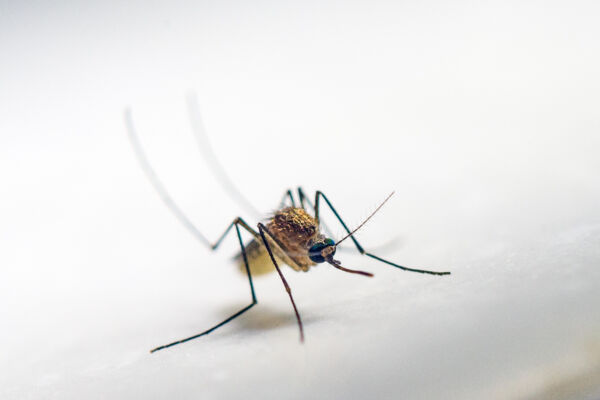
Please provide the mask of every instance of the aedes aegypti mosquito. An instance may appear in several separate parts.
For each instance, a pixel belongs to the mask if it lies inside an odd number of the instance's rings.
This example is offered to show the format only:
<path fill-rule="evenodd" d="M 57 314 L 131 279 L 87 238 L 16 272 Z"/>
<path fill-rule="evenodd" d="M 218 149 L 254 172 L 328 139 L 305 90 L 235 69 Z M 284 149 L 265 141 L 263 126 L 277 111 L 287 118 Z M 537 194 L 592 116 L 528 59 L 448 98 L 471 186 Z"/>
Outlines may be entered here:
<path fill-rule="evenodd" d="M 338 245 L 350 237 L 359 253 L 405 271 L 436 275 L 449 275 L 451 272 L 439 272 L 405 267 L 367 252 L 359 243 L 353 235 L 392 197 L 393 191 L 355 230 L 350 230 L 326 196 L 320 191 L 316 191 L 314 203 L 310 201 L 301 188 L 297 188 L 297 204 L 292 191 L 287 190 L 278 210 L 270 216 L 265 224 L 259 222 L 255 230 L 241 217 L 235 217 L 215 243 L 210 242 L 188 218 L 173 200 L 157 176 L 143 150 L 135 130 L 130 109 L 125 110 L 125 122 L 129 138 L 142 169 L 168 208 L 197 239 L 212 250 L 216 250 L 234 226 L 241 250 L 239 258 L 240 268 L 247 274 L 252 300 L 250 304 L 211 328 L 195 335 L 152 349 L 151 353 L 206 335 L 236 318 L 257 304 L 251 273 L 258 275 L 276 270 L 292 303 L 300 333 L 300 342 L 304 341 L 303 325 L 290 288 L 280 268 L 280 264 L 286 264 L 296 271 L 307 271 L 312 267 L 325 262 L 342 271 L 372 277 L 372 273 L 345 268 L 334 257 Z M 192 126 L 195 136 L 214 173 L 219 176 L 221 184 L 242 206 L 258 214 L 248 201 L 243 197 L 229 178 L 212 152 L 203 128 L 195 98 L 189 96 L 188 103 Z M 346 236 L 336 242 L 320 232 L 321 222 L 319 216 L 319 209 L 322 198 L 346 232 Z M 246 246 L 241 237 L 240 227 L 250 233 L 253 238 Z M 306 204 L 314 211 L 314 215 L 309 214 Z M 284 206 L 288 198 L 291 205 Z"/>

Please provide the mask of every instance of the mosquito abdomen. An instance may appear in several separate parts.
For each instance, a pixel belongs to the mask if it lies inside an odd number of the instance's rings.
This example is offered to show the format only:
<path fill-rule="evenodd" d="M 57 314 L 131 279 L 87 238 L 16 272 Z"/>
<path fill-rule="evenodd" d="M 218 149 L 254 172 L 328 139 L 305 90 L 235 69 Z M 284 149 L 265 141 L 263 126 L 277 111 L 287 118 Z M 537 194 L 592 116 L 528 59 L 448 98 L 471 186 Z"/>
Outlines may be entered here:
<path fill-rule="evenodd" d="M 266 274 L 275 271 L 275 268 L 265 247 L 257 242 L 256 240 L 253 240 L 246 245 L 245 244 L 246 253 L 250 269 L 253 276 Z M 244 261 L 241 253 L 235 256 L 240 272 L 246 274 Z M 280 259 L 276 257 L 278 263 L 285 264 Z"/>

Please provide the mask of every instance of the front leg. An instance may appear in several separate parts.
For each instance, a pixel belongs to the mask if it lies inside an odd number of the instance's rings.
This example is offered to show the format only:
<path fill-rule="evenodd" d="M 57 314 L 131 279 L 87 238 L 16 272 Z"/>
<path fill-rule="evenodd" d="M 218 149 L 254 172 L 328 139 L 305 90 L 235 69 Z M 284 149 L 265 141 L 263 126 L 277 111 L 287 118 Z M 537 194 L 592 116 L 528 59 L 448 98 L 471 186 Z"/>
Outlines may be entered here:
<path fill-rule="evenodd" d="M 288 294 L 292 304 L 296 317 L 300 332 L 300 341 L 303 342 L 304 340 L 303 325 L 298 311 L 294 300 L 292 294 L 291 290 L 278 265 L 272 251 L 268 241 L 265 236 L 265 232 L 273 241 L 274 239 L 271 234 L 263 224 L 259 222 L 258 227 L 260 235 L 270 257 L 272 262 L 276 269 Z"/>
<path fill-rule="evenodd" d="M 321 196 L 324 199 L 326 203 L 337 218 L 340 223 L 346 231 L 355 245 L 358 251 L 362 254 L 387 264 L 406 271 L 435 275 L 450 275 L 450 272 L 440 272 L 420 269 L 408 268 L 384 259 L 368 252 L 361 246 L 354 236 L 351 231 L 344 222 L 329 200 L 321 191 L 317 191 L 315 195 L 315 218 L 319 221 L 319 200 Z"/>

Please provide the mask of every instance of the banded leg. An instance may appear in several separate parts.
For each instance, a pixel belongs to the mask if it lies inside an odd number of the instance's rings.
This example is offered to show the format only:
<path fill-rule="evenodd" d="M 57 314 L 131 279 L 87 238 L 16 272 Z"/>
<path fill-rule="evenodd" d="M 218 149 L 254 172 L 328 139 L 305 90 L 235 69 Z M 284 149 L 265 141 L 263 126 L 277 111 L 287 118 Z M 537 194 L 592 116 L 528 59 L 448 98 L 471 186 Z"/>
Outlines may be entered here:
<path fill-rule="evenodd" d="M 240 218 L 238 218 L 231 223 L 220 238 L 211 246 L 211 249 L 216 250 L 233 226 L 235 226 L 238 239 L 241 249 L 247 275 L 249 283 L 252 300 L 251 304 L 250 304 L 211 328 L 200 333 L 165 345 L 160 346 L 151 350 L 150 353 L 186 342 L 208 334 L 231 321 L 245 312 L 257 304 L 257 301 L 254 289 L 253 283 L 246 252 L 245 247 L 243 244 L 239 227 L 240 225 L 254 235 L 256 233 Z"/>
<path fill-rule="evenodd" d="M 382 258 L 368 252 L 362 247 L 353 235 L 351 235 L 350 238 L 354 243 L 358 251 L 362 254 L 397 268 L 407 271 L 421 273 L 425 274 L 440 275 L 449 275 L 451 272 L 440 272 L 427 270 L 417 269 L 405 267 Z M 349 235 L 351 231 L 347 226 L 342 219 L 329 200 L 321 191 L 317 191 L 315 195 L 315 217 L 319 222 L 319 200 L 321 196 L 325 201 L 340 223 Z"/>

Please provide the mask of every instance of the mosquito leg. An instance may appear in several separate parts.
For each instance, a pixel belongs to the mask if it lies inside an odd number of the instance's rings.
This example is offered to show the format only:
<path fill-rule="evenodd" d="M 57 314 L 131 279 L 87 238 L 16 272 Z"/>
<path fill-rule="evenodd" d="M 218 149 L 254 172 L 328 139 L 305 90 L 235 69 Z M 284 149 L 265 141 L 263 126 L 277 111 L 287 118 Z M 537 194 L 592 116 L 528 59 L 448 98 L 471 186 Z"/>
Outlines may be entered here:
<path fill-rule="evenodd" d="M 241 218 L 237 218 L 226 230 L 219 240 L 211 248 L 216 249 L 230 230 L 232 226 L 235 226 L 239 243 L 241 247 L 245 268 L 249 283 L 252 300 L 251 304 L 243 308 L 223 321 L 209 329 L 193 336 L 180 340 L 155 348 L 150 351 L 151 353 L 195 339 L 208 334 L 231 321 L 245 312 L 257 304 L 257 301 L 253 284 L 246 252 L 245 247 L 243 244 L 239 227 L 240 225 L 246 229 L 247 225 Z M 251 233 L 256 233 L 251 229 L 249 229 Z"/>
<path fill-rule="evenodd" d="M 189 93 L 186 97 L 191 127 L 200 150 L 203 154 L 206 161 L 209 167 L 217 178 L 222 187 L 229 195 L 239 205 L 259 219 L 262 215 L 241 192 L 232 180 L 221 163 L 216 156 L 208 139 L 200 113 L 197 99 L 194 93 Z"/>
<path fill-rule="evenodd" d="M 265 236 L 265 231 L 273 241 L 274 239 L 265 226 L 259 222 L 258 227 L 260 235 L 270 257 L 281 279 L 286 291 L 288 294 L 295 312 L 296 317 L 300 332 L 300 341 L 303 342 L 304 340 L 303 325 L 298 311 L 292 295 L 291 289 L 288 284 L 281 271 L 276 261 L 268 241 Z"/>
<path fill-rule="evenodd" d="M 291 190 L 289 189 L 288 189 L 281 200 L 279 208 L 283 208 L 285 205 L 286 199 L 290 198 L 289 199 L 291 203 L 292 207 L 296 207 L 295 201 Z"/>
<path fill-rule="evenodd" d="M 399 241 L 398 237 L 395 237 L 383 244 L 376 247 L 376 249 L 384 252 L 388 250 L 393 247 Z M 315 207 L 305 194 L 302 188 L 298 186 L 298 193 L 301 203 L 302 208 L 304 208 L 304 200 L 310 205 L 312 209 L 316 211 Z M 333 237 L 331 231 L 325 223 L 324 221 L 318 221 L 321 226 L 322 226 L 329 237 Z M 351 249 L 343 247 L 338 247 L 337 250 L 340 251 L 347 251 Z M 319 220 L 318 217 L 318 213 L 315 219 Z"/>
<path fill-rule="evenodd" d="M 198 240 L 211 249 L 214 250 L 218 247 L 218 243 L 224 238 L 235 222 L 230 225 L 218 242 L 213 245 L 190 220 L 173 199 L 160 180 L 149 162 L 141 144 L 134 125 L 130 109 L 126 109 L 124 117 L 128 135 L 135 154 L 142 169 L 155 190 L 159 195 L 167 207 L 192 235 Z M 240 223 L 245 229 L 250 231 L 256 238 L 259 234 L 251 229 L 244 221 L 240 219 Z M 205 151 L 211 153 L 210 147 Z M 214 168 L 220 168 L 217 164 Z M 244 198 L 242 202 L 248 202 Z M 228 180 L 230 186 L 233 184 Z M 213 153 L 211 158 L 215 158 Z M 192 108 L 191 103 L 188 107 Z M 223 169 L 222 174 L 225 173 Z"/>
<path fill-rule="evenodd" d="M 301 187 L 298 187 L 297 190 L 300 203 L 301 206 L 304 210 L 305 208 L 304 202 L 306 201 L 311 207 L 314 211 L 314 206 L 307 197 Z"/>
<path fill-rule="evenodd" d="M 440 272 L 427 270 L 408 268 L 395 263 L 389 261 L 370 253 L 364 250 L 364 249 L 355 238 L 353 234 L 349 237 L 354 243 L 358 251 L 362 254 L 387 264 L 403 270 L 408 271 L 426 274 L 439 275 L 449 275 L 451 272 Z M 351 231 L 344 222 L 327 197 L 320 191 L 317 191 L 315 195 L 315 217 L 318 221 L 319 217 L 319 200 L 321 196 L 325 201 L 340 223 L 344 228 L 349 235 Z"/>
<path fill-rule="evenodd" d="M 324 221 L 319 221 L 318 211 L 315 207 L 315 206 L 309 199 L 305 194 L 302 188 L 298 186 L 297 190 L 299 199 L 300 199 L 301 207 L 305 209 L 304 202 L 305 202 L 314 210 L 315 214 L 315 218 L 319 224 L 321 226 L 322 226 L 325 232 L 329 237 L 333 237 L 334 236 L 329 228 L 325 223 Z"/>
<path fill-rule="evenodd" d="M 213 244 L 202 234 L 183 212 L 173 200 L 156 174 L 146 156 L 140 143 L 134 127 L 131 112 L 128 108 L 125 112 L 125 119 L 128 135 L 137 158 L 144 172 L 157 192 L 169 209 L 186 228 L 201 242 L 213 250 L 217 248 L 226 236 L 233 226 L 235 226 L 243 257 L 251 291 L 252 303 L 218 324 L 208 330 L 194 336 L 171 343 L 151 350 L 153 352 L 185 342 L 207 334 L 231 321 L 257 304 L 256 298 L 246 252 L 241 237 L 239 226 L 242 226 L 256 237 L 258 234 L 247 225 L 241 218 L 237 218 L 233 223 L 229 225 L 222 236 Z"/>
<path fill-rule="evenodd" d="M 126 109 L 124 114 L 127 132 L 135 154 L 143 171 L 167 207 L 192 235 L 201 242 L 207 246 L 211 247 L 210 241 L 203 235 L 184 213 L 174 201 L 160 180 L 149 162 L 141 145 L 134 127 L 130 109 Z"/>
<path fill-rule="evenodd" d="M 376 245 L 371 249 L 377 252 L 389 253 L 390 250 L 397 248 L 401 241 L 398 236 L 397 236 L 381 244 Z M 336 251 L 353 251 L 353 249 L 338 246 Z"/>

